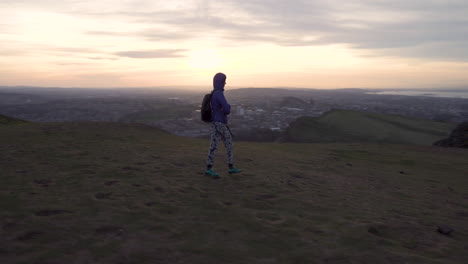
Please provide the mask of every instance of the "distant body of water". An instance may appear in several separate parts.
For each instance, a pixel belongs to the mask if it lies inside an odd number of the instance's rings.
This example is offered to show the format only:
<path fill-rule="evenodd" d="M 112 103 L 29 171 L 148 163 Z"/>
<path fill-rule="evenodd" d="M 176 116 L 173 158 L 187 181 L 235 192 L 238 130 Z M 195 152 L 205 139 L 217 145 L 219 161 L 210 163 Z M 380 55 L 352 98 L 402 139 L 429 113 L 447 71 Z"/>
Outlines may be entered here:
<path fill-rule="evenodd" d="M 437 91 L 412 91 L 406 90 L 404 91 L 391 91 L 373 92 L 369 92 L 368 94 L 389 95 L 395 95 L 416 96 L 437 97 L 454 98 L 461 98 L 468 99 L 468 91 L 466 92 L 459 92 Z"/>

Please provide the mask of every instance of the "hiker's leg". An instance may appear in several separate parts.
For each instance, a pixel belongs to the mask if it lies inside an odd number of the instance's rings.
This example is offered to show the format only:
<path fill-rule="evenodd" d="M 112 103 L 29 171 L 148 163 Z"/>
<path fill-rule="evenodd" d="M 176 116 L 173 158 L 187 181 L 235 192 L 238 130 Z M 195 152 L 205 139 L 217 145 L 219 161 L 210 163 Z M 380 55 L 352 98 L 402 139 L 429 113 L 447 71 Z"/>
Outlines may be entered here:
<path fill-rule="evenodd" d="M 231 133 L 229 131 L 226 125 L 224 124 L 223 124 L 219 126 L 218 130 L 222 133 L 223 137 L 223 141 L 226 149 L 227 157 L 227 161 L 230 169 L 231 168 L 233 167 L 233 145 Z"/>
<path fill-rule="evenodd" d="M 219 133 L 217 131 L 214 123 L 212 123 L 211 126 L 211 131 L 210 136 L 211 134 L 210 146 L 208 154 L 207 163 L 207 168 L 209 171 L 213 165 L 213 164 L 215 153 L 217 149 Z"/>

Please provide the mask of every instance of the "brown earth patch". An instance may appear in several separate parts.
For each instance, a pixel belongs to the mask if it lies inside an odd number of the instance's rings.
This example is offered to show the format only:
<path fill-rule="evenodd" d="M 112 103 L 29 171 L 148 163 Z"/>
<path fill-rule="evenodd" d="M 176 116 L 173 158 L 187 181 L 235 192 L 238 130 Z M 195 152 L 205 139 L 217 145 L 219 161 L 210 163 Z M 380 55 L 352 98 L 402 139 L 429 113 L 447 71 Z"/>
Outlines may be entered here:
<path fill-rule="evenodd" d="M 124 233 L 124 229 L 121 227 L 119 226 L 107 225 L 106 226 L 102 226 L 96 229 L 95 230 L 96 235 L 105 236 L 122 236 Z"/>
<path fill-rule="evenodd" d="M 35 231 L 29 231 L 17 237 L 16 239 L 20 241 L 25 241 L 33 239 L 43 234 L 43 232 Z"/>
<path fill-rule="evenodd" d="M 51 180 L 45 179 L 41 179 L 37 180 L 32 181 L 36 184 L 41 186 L 42 187 L 48 187 L 51 182 Z"/>
<path fill-rule="evenodd" d="M 117 180 L 110 180 L 112 181 L 107 181 L 103 184 L 106 186 L 111 186 L 115 184 L 121 182 Z"/>
<path fill-rule="evenodd" d="M 161 193 L 165 193 L 166 191 L 161 187 L 154 187 L 154 190 Z"/>
<path fill-rule="evenodd" d="M 108 193 L 97 193 L 94 195 L 96 199 L 113 199 L 111 198 L 112 194 L 111 192 L 110 192 Z"/>
<path fill-rule="evenodd" d="M 72 211 L 60 209 L 55 209 L 49 210 L 50 209 L 46 210 L 37 211 L 35 214 L 35 215 L 40 216 L 49 216 L 63 214 L 68 213 L 72 213 Z"/>
<path fill-rule="evenodd" d="M 276 198 L 279 196 L 272 194 L 260 194 L 262 195 L 257 195 L 255 198 L 255 200 L 267 200 Z"/>

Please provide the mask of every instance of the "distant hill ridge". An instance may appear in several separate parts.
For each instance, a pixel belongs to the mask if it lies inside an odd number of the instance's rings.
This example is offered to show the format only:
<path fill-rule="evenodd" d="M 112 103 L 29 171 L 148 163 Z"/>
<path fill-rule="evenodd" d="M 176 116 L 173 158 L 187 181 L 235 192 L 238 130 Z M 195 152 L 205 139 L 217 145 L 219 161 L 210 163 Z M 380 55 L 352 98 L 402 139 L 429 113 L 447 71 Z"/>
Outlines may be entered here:
<path fill-rule="evenodd" d="M 367 142 L 390 143 L 408 144 L 431 145 L 436 141 L 446 137 L 455 126 L 455 124 L 397 115 L 375 113 L 347 110 L 332 110 L 319 117 L 302 117 L 291 123 L 286 132 L 285 141 L 300 142 L 323 142 Z"/>
<path fill-rule="evenodd" d="M 28 122 L 20 119 L 18 119 L 2 115 L 0 115 L 0 125 L 18 124 L 21 123 L 26 123 Z"/>

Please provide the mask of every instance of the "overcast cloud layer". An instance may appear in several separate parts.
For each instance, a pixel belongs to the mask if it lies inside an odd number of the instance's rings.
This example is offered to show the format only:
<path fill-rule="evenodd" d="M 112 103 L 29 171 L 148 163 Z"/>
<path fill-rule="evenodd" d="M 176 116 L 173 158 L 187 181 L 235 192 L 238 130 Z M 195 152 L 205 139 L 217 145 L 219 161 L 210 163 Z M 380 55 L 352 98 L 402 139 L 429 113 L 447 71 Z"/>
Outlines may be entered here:
<path fill-rule="evenodd" d="M 327 46 L 336 44 L 351 49 L 359 56 L 407 58 L 430 62 L 449 62 L 468 63 L 468 0 L 358 0 L 353 1 L 333 0 L 216 0 L 174 0 L 170 1 L 138 0 L 125 0 L 121 1 L 107 0 L 1 0 L 0 13 L 2 17 L 0 24 L 0 59 L 19 55 L 48 54 L 56 57 L 85 58 L 92 62 L 119 61 L 126 58 L 137 59 L 174 59 L 188 57 L 195 43 L 208 43 L 217 47 L 239 47 L 269 44 L 285 47 Z M 47 28 L 66 33 L 68 42 L 62 42 L 59 35 L 51 43 L 46 35 L 42 35 L 42 19 L 48 19 Z M 81 61 L 61 62 L 62 65 L 85 63 Z M 77 42 L 72 41 L 70 35 L 76 36 Z M 125 46 L 120 42 L 123 38 L 127 41 Z M 44 14 L 37 17 L 30 14 Z"/>
<path fill-rule="evenodd" d="M 41 0 L 14 1 L 2 1 L 2 8 L 9 7 L 39 9 L 75 16 L 93 17 L 109 23 L 116 20 L 130 22 L 135 24 L 134 30 L 117 31 L 107 31 L 103 23 L 103 29 L 95 28 L 83 33 L 91 35 L 127 35 L 157 42 L 180 42 L 192 39 L 213 38 L 219 42 L 231 45 L 243 45 L 247 42 L 263 42 L 289 46 L 297 46 L 325 44 L 347 44 L 352 48 L 369 49 L 379 54 L 394 56 L 410 56 L 435 59 L 468 61 L 468 0 L 443 0 L 437 1 L 415 0 L 410 1 L 404 0 L 381 1 L 371 0 L 350 1 L 332 0 L 254 0 L 244 1 L 238 0 L 216 1 L 203 0 L 171 1 L 100 1 L 90 1 L 68 0 L 63 1 Z M 11 32 L 12 28 L 2 23 L 0 30 Z"/>

